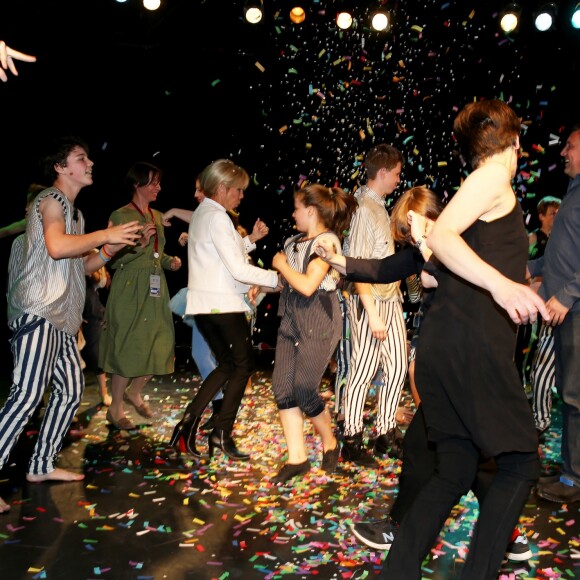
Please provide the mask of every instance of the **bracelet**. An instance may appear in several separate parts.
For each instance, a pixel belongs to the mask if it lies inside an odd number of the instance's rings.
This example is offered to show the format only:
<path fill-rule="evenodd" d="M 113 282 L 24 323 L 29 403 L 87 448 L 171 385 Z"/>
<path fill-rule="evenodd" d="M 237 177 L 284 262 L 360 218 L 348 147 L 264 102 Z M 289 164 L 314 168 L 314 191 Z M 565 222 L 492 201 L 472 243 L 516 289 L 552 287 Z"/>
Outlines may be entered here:
<path fill-rule="evenodd" d="M 426 239 L 426 237 L 427 236 L 423 235 L 415 242 L 415 246 L 420 252 L 422 246 Z"/>
<path fill-rule="evenodd" d="M 106 252 L 103 251 L 103 248 L 100 248 L 99 251 L 99 256 L 103 262 L 107 263 L 108 262 L 111 260 L 111 257 L 107 257 L 105 256 Z"/>
<path fill-rule="evenodd" d="M 104 244 L 101 248 L 102 252 L 103 252 L 104 256 L 108 257 L 110 259 L 114 256 L 112 255 L 106 251 L 105 246 Z"/>

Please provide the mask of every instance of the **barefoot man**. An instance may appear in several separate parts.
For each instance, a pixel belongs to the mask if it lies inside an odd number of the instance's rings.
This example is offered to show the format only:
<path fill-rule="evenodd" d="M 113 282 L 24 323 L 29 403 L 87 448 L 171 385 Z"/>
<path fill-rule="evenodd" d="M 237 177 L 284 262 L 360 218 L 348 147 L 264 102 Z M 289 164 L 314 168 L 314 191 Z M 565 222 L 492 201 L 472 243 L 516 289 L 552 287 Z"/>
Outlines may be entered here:
<path fill-rule="evenodd" d="M 81 323 L 86 290 L 85 275 L 97 270 L 125 245 L 134 245 L 141 229 L 136 221 L 85 234 L 83 215 L 73 204 L 81 188 L 92 184 L 93 162 L 89 159 L 87 146 L 79 139 L 67 137 L 57 140 L 41 162 L 47 182 L 54 185 L 39 193 L 33 202 L 27 221 L 26 233 L 15 240 L 9 260 L 8 323 L 12 331 L 11 346 L 14 359 L 12 383 L 8 398 L 0 411 L 0 470 L 5 464 L 14 445 L 30 417 L 43 398 L 45 389 L 52 388 L 38 437 L 25 478 L 30 482 L 83 480 L 84 476 L 55 466 L 62 441 L 79 406 L 84 388 L 84 379 L 76 337 Z M 8 511 L 11 507 L 0 497 L 0 513 Z M 92 251 L 100 245 L 99 253 Z"/>

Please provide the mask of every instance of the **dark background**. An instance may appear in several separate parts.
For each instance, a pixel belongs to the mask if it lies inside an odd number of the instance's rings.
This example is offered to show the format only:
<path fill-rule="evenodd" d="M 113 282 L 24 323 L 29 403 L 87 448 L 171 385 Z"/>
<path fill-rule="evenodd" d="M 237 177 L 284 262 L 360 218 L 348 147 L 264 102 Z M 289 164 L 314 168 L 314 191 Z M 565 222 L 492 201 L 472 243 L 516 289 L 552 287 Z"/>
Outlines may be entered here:
<path fill-rule="evenodd" d="M 366 22 L 370 4 L 356 0 L 356 27 L 340 32 L 334 23 L 335 3 L 328 1 L 311 2 L 306 22 L 298 27 L 287 20 L 287 1 L 265 0 L 266 18 L 256 27 L 243 22 L 241 0 L 164 0 L 160 11 L 148 12 L 135 0 L 120 4 L 112 0 L 20 0 L 0 7 L 0 36 L 11 47 L 38 56 L 36 64 L 17 63 L 19 75 L 0 85 L 1 122 L 2 226 L 23 216 L 27 184 L 37 179 L 36 163 L 41 144 L 55 136 L 74 132 L 88 141 L 94 165 L 94 185 L 81 191 L 77 203 L 87 218 L 87 231 L 105 227 L 110 212 L 129 201 L 120 195 L 123 176 L 134 160 L 150 160 L 164 169 L 163 188 L 155 207 L 162 211 L 174 206 L 194 208 L 194 180 L 201 169 L 215 158 L 230 157 L 247 169 L 253 179 L 240 208 L 242 225 L 251 228 L 257 216 L 268 222 L 270 233 L 253 255 L 266 266 L 292 229 L 292 191 L 305 180 L 336 184 L 352 192 L 365 177 L 361 163 L 366 151 L 377 142 L 391 142 L 407 157 L 399 193 L 410 185 L 426 184 L 445 200 L 451 197 L 468 170 L 453 144 L 452 122 L 458 110 L 472 99 L 501 98 L 512 105 L 523 121 L 521 168 L 514 183 L 530 229 L 537 226 L 534 206 L 544 194 L 563 196 L 567 184 L 559 154 L 572 123 L 578 122 L 578 68 L 580 33 L 567 22 L 575 1 L 560 2 L 556 32 L 538 33 L 530 22 L 537 3 L 526 1 L 519 31 L 507 38 L 498 28 L 498 15 L 505 2 L 468 0 L 384 2 L 395 18 L 389 33 L 373 33 Z M 10 371 L 9 335 L 3 311 L 0 351 L 3 370 Z M 183 225 L 176 223 L 168 233 L 168 253 L 186 254 L 176 243 Z M 270 343 L 275 318 L 271 310 L 258 327 Z M 4 278 L 11 239 L 0 240 L 1 270 Z M 167 275 L 172 291 L 185 284 L 186 267 L 181 272 Z"/>

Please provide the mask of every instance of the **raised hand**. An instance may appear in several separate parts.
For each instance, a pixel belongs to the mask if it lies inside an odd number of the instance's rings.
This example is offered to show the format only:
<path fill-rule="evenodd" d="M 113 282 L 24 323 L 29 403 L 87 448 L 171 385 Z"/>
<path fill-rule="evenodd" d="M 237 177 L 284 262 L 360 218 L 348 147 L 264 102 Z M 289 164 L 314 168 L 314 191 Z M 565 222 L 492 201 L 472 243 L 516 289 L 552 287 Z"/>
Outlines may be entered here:
<path fill-rule="evenodd" d="M 14 61 L 19 60 L 25 62 L 36 62 L 36 57 L 15 50 L 6 45 L 4 41 L 0 40 L 0 78 L 3 82 L 7 82 L 8 78 L 5 70 L 9 70 L 13 75 L 18 76 L 18 73 Z"/>

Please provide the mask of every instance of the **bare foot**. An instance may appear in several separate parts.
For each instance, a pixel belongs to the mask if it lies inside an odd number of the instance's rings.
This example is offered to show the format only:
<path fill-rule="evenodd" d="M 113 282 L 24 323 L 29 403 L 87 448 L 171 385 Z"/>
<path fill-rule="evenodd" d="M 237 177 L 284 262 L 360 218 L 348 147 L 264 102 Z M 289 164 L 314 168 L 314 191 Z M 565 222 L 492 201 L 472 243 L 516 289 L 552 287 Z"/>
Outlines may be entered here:
<path fill-rule="evenodd" d="M 72 472 L 59 468 L 55 468 L 53 471 L 47 474 L 26 474 L 26 481 L 33 483 L 38 483 L 46 481 L 61 481 L 65 482 L 76 481 L 80 481 L 84 479 L 85 475 Z"/>
<path fill-rule="evenodd" d="M 112 398 L 110 394 L 107 393 L 101 396 L 103 405 L 108 407 L 110 406 L 112 402 Z"/>
<path fill-rule="evenodd" d="M 8 504 L 0 497 L 0 514 L 3 513 L 10 511 L 10 505 Z"/>

